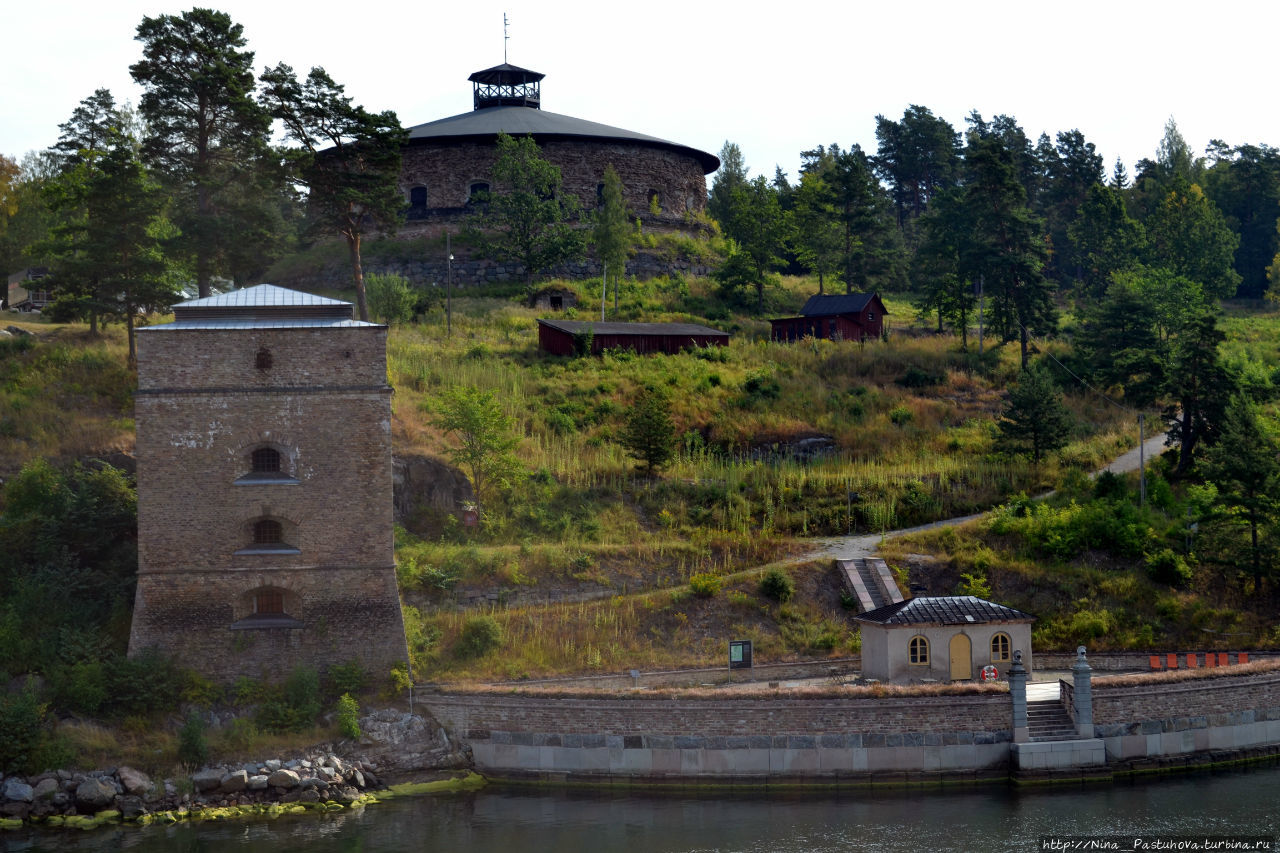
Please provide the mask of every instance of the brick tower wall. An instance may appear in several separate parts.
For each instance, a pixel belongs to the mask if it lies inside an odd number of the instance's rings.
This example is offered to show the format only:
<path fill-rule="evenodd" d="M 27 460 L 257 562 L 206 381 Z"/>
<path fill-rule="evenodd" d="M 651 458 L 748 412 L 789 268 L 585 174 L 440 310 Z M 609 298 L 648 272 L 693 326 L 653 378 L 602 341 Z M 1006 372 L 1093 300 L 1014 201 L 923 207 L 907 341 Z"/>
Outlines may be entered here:
<path fill-rule="evenodd" d="M 181 662 L 223 682 L 240 675 L 276 679 L 302 663 L 320 668 L 354 659 L 379 678 L 407 655 L 394 570 L 389 388 L 386 377 L 384 327 L 218 329 L 159 329 L 139 335 L 139 390 L 136 398 L 139 528 L 139 574 L 130 653 L 156 646 Z M 265 587 L 279 590 L 294 627 L 232 627 L 254 613 L 254 591 Z M 270 446 L 281 455 L 281 476 L 274 480 L 251 476 L 251 451 Z M 272 550 L 254 546 L 253 524 L 263 518 L 279 522 L 283 544 Z M 269 366 L 259 367 L 259 353 L 266 353 Z"/>

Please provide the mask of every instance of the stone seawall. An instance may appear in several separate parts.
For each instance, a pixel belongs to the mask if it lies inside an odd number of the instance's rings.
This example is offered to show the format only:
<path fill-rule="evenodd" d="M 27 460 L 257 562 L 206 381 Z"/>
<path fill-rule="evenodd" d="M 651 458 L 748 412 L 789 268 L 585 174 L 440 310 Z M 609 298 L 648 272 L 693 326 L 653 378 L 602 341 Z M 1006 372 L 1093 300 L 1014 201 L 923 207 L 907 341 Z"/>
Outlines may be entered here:
<path fill-rule="evenodd" d="M 469 745 L 477 771 L 494 777 L 542 777 L 566 780 L 661 781 L 751 781 L 756 783 L 821 782 L 859 784 L 906 780 L 903 774 L 1001 775 L 1007 765 L 1012 736 L 1007 695 L 948 696 L 944 702 L 913 699 L 763 698 L 692 699 L 663 697 L 620 699 L 595 699 L 479 694 L 426 696 L 420 701 L 449 732 Z"/>
<path fill-rule="evenodd" d="M 1280 744 L 1280 671 L 1267 673 L 1154 683 L 1149 686 L 1108 686 L 1104 681 L 1093 684 L 1093 716 L 1095 736 L 1105 741 L 1108 761 L 1119 761 L 1141 766 L 1143 762 L 1225 751 L 1243 751 Z"/>
<path fill-rule="evenodd" d="M 736 696 L 709 698 L 637 693 L 626 697 L 561 697 L 527 694 L 426 694 L 420 701 L 452 736 L 470 748 L 476 771 L 497 778 L 626 783 L 797 784 L 861 785 L 996 779 L 1025 774 L 1098 779 L 1121 773 L 1253 758 L 1280 753 L 1280 670 L 1113 686 L 1099 680 L 1092 687 L 1093 738 L 1014 743 L 1011 698 L 1008 694 L 820 697 Z M 1084 747 L 1096 748 L 1096 759 L 1062 766 L 1011 759 L 1014 754 Z M 1064 681 L 1063 699 L 1069 702 L 1077 693 Z"/>

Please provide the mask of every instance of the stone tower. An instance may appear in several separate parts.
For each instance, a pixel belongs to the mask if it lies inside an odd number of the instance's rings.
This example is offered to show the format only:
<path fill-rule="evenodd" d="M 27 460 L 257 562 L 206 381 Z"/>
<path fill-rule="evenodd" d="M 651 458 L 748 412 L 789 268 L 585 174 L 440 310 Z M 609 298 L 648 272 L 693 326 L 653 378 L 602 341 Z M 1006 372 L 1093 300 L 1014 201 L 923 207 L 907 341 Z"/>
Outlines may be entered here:
<path fill-rule="evenodd" d="M 143 329 L 138 342 L 138 389 L 136 398 L 139 570 L 129 654 L 155 647 L 220 682 L 243 676 L 276 680 L 301 664 L 318 668 L 357 659 L 372 677 L 384 677 L 393 665 L 408 659 L 394 566 L 390 389 L 386 369 L 386 327 L 353 320 L 352 304 L 265 285 L 175 305 L 175 322 Z"/>

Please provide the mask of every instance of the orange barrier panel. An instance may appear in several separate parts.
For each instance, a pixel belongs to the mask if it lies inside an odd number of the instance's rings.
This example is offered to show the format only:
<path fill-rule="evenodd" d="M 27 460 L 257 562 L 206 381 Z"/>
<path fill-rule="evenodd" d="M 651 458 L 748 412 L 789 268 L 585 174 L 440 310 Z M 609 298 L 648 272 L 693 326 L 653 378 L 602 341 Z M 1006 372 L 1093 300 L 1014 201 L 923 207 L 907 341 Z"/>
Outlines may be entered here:
<path fill-rule="evenodd" d="M 1161 659 L 1158 655 L 1149 655 L 1149 665 L 1151 670 L 1162 670 L 1163 666 Z"/>
<path fill-rule="evenodd" d="M 1216 657 L 1215 653 L 1209 652 L 1204 654 L 1204 667 L 1214 667 L 1216 663 Z"/>
<path fill-rule="evenodd" d="M 1246 652 L 1240 652 L 1237 656 L 1237 662 L 1240 664 L 1244 664 L 1249 662 L 1249 654 Z"/>
<path fill-rule="evenodd" d="M 1178 669 L 1178 657 L 1176 653 L 1167 653 L 1167 669 Z"/>
<path fill-rule="evenodd" d="M 1218 666 L 1229 666 L 1229 653 L 1225 652 L 1219 652 L 1218 655 Z"/>
<path fill-rule="evenodd" d="M 1198 656 L 1194 653 L 1186 653 L 1186 664 L 1187 668 L 1198 668 Z"/>

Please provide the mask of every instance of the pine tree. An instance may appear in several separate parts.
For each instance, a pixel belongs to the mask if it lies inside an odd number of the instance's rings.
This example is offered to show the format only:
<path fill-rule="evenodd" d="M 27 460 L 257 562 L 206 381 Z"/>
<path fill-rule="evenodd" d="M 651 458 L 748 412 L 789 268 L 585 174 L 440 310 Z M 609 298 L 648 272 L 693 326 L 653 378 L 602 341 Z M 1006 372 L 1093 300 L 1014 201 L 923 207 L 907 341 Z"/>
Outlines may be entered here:
<path fill-rule="evenodd" d="M 638 392 L 629 413 L 619 440 L 633 457 L 644 463 L 646 472 L 651 475 L 666 464 L 674 454 L 676 437 L 674 423 L 672 419 L 669 398 L 656 389 L 647 386 Z"/>
<path fill-rule="evenodd" d="M 1048 453 L 1065 446 L 1071 430 L 1071 419 L 1060 394 L 1047 371 L 1039 366 L 1032 366 L 1021 373 L 1018 379 L 1009 389 L 1009 399 L 998 423 L 1001 444 L 1007 449 L 1028 454 L 1036 465 Z"/>
<path fill-rule="evenodd" d="M 142 144 L 145 161 L 166 179 L 174 193 L 182 244 L 193 259 L 200 297 L 209 297 L 211 278 L 223 268 L 223 254 L 235 241 L 244 239 L 243 224 L 221 204 L 227 192 L 236 192 L 245 175 L 266 153 L 270 119 L 254 100 L 253 52 L 247 50 L 242 28 L 225 13 L 203 7 L 179 14 L 144 17 L 137 29 L 137 40 L 143 43 L 143 59 L 129 68 L 135 82 L 144 89 L 139 109 L 149 131 Z"/>
<path fill-rule="evenodd" d="M 282 63 L 262 73 L 263 99 L 271 115 L 284 123 L 287 136 L 299 145 L 287 155 L 293 179 L 307 188 L 310 229 L 318 233 L 339 233 L 347 243 L 360 320 L 369 320 L 361 250 L 364 233 L 372 227 L 390 234 L 402 219 L 405 205 L 398 184 L 402 149 L 407 137 L 393 111 L 372 114 L 352 101 L 322 67 L 312 67 L 305 82 L 300 84 L 289 65 Z"/>

